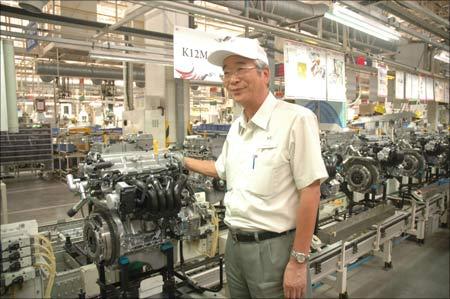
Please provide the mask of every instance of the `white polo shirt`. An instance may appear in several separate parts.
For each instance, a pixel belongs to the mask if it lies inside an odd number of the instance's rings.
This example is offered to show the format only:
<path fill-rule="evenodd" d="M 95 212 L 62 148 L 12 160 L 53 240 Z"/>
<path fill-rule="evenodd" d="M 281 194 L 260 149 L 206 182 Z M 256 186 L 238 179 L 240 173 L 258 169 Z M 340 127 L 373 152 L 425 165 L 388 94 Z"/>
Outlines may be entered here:
<path fill-rule="evenodd" d="M 321 154 L 318 124 L 315 114 L 310 110 L 304 107 L 278 100 L 270 92 L 262 105 L 250 121 L 246 122 L 243 114 L 233 122 L 223 147 L 222 152 L 215 164 L 219 177 L 227 181 L 227 190 L 224 201 L 226 207 L 225 222 L 229 227 L 247 230 L 261 230 L 277 232 L 283 232 L 296 227 L 296 213 L 299 202 L 298 190 L 306 187 L 318 179 L 325 180 L 328 176 Z"/>

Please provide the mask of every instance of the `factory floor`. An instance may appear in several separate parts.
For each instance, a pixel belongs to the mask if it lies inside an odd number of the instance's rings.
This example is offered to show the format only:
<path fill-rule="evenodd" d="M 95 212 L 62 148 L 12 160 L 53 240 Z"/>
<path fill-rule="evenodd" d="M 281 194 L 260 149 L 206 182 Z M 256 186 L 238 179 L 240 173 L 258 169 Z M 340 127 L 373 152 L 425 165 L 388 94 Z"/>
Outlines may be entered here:
<path fill-rule="evenodd" d="M 394 243 L 392 257 L 393 269 L 387 271 L 383 270 L 384 263 L 382 258 L 374 256 L 365 258 L 362 262 L 352 267 L 348 274 L 347 286 L 349 298 L 450 298 L 449 281 L 450 229 L 441 227 L 437 232 L 426 237 L 424 245 L 419 245 L 415 242 L 408 240 Z M 46 180 L 40 179 L 33 175 L 27 175 L 22 174 L 19 178 L 3 180 L 7 189 L 8 211 L 8 223 L 26 220 L 36 219 L 40 225 L 60 219 L 67 218 L 66 211 L 78 201 L 78 197 L 71 193 L 63 181 L 59 180 Z M 319 285 L 314 288 L 313 292 L 314 298 L 337 298 L 339 292 L 327 285 Z M 74 217 L 81 217 L 81 214 Z"/>

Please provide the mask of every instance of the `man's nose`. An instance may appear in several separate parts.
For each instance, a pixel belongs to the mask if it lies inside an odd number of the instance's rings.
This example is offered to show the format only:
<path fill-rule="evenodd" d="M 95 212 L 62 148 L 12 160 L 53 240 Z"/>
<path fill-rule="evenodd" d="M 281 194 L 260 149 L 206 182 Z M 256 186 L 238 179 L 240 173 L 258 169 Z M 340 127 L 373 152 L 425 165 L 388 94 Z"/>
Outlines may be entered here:
<path fill-rule="evenodd" d="M 230 78 L 229 80 L 229 84 L 231 84 L 239 82 L 240 78 L 239 80 L 239 76 L 237 76 L 237 75 L 233 73 Z"/>

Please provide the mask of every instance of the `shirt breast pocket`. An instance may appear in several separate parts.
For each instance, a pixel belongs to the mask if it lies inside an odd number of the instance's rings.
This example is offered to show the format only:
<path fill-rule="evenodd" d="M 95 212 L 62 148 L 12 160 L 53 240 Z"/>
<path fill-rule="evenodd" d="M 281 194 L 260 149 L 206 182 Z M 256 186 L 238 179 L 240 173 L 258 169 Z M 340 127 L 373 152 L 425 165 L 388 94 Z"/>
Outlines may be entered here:
<path fill-rule="evenodd" d="M 253 156 L 252 167 L 251 167 L 246 186 L 247 191 L 261 197 L 265 197 L 269 196 L 275 192 L 276 186 L 276 171 L 280 164 L 279 158 L 277 156 L 277 148 L 276 144 L 270 144 L 257 147 L 255 155 Z"/>

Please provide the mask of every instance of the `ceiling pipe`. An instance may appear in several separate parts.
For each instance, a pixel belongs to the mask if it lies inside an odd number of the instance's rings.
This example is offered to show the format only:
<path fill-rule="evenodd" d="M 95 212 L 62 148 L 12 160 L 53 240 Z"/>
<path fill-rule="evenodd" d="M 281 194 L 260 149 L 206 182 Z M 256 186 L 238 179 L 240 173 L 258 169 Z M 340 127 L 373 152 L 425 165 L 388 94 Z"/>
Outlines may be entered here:
<path fill-rule="evenodd" d="M 423 20 L 419 18 L 394 2 L 395 1 L 381 1 L 374 4 L 390 13 L 395 15 L 402 19 L 431 33 L 435 35 L 448 41 L 449 39 L 449 33 L 432 25 L 427 23 Z"/>
<path fill-rule="evenodd" d="M 402 1 L 402 5 L 404 5 L 411 9 L 419 12 L 422 13 L 430 18 L 434 21 L 440 24 L 441 24 L 448 29 L 450 28 L 450 22 L 447 20 L 439 16 L 424 6 L 422 6 L 417 3 L 413 1 Z"/>
<path fill-rule="evenodd" d="M 417 38 L 426 43 L 428 43 L 436 47 L 444 50 L 449 51 L 449 46 L 445 44 L 439 43 L 432 40 L 431 38 L 411 29 L 408 28 L 404 25 L 397 22 L 392 22 L 394 23 L 389 24 L 394 27 L 399 31 L 406 33 Z M 360 5 L 359 5 L 353 1 L 340 1 L 343 3 L 347 6 L 350 7 L 360 13 L 366 14 L 365 7 Z M 377 20 L 382 22 L 386 22 L 386 20 L 383 20 L 376 17 L 372 15 L 369 15 L 373 18 L 377 19 Z"/>
<path fill-rule="evenodd" d="M 287 18 L 289 19 L 298 20 L 322 15 L 330 9 L 326 4 L 308 4 L 300 2 L 290 1 L 268 1 L 269 5 L 266 9 L 273 12 L 269 13 L 255 8 L 249 8 L 249 12 L 253 17 L 264 16 L 282 23 L 285 23 Z M 396 44 L 391 43 L 376 39 L 374 45 L 369 45 L 365 43 L 357 41 L 351 41 L 353 45 L 363 48 L 378 49 L 376 50 L 382 49 L 382 51 L 396 51 Z M 209 2 L 233 9 L 243 12 L 245 8 L 244 5 L 244 1 L 223 1 L 209 0 Z M 326 20 L 323 25 L 323 30 L 324 36 L 336 38 L 336 34 L 331 31 L 333 22 Z M 310 31 L 314 28 L 314 31 L 317 32 L 317 28 L 311 25 L 304 23 L 300 23 L 300 29 L 306 29 Z"/>
<path fill-rule="evenodd" d="M 300 2 L 290 1 L 265 1 L 265 10 L 273 14 L 285 17 L 290 19 L 297 20 L 302 19 L 308 17 L 322 15 L 327 11 L 329 7 L 324 4 L 308 4 Z M 240 11 L 244 11 L 245 7 L 245 1 L 229 1 L 206 1 L 212 3 L 231 8 L 236 9 Z M 255 8 L 250 6 L 249 8 Z"/>
<path fill-rule="evenodd" d="M 43 23 L 87 29 L 96 30 L 101 30 L 107 27 L 109 24 L 63 16 L 44 13 L 35 13 L 19 8 L 6 5 L 0 4 L 1 15 Z M 173 36 L 169 34 L 134 28 L 122 26 L 114 30 L 115 33 L 125 35 L 130 35 L 150 39 L 170 42 L 173 40 Z"/>
<path fill-rule="evenodd" d="M 114 69 L 103 67 L 95 67 L 83 65 L 63 64 L 36 63 L 36 75 L 48 76 L 73 77 L 92 78 L 96 79 L 113 80 L 123 80 L 123 70 L 121 69 L 114 70 Z M 133 68 L 133 81 L 145 81 L 145 73 L 143 68 Z"/>
<path fill-rule="evenodd" d="M 136 5 L 131 9 L 127 12 L 126 12 L 124 17 L 120 20 L 112 25 L 108 25 L 105 29 L 100 32 L 96 33 L 92 38 L 97 39 L 107 33 L 115 30 L 125 24 L 144 14 L 153 9 L 152 7 L 148 7 L 140 5 Z"/>
<path fill-rule="evenodd" d="M 261 21 L 228 14 L 196 5 L 184 2 L 170 1 L 161 1 L 155 0 L 153 1 L 140 1 L 140 3 L 149 6 L 156 7 L 162 9 L 171 9 L 182 12 L 202 15 L 208 17 L 226 21 L 244 26 L 248 26 L 270 34 L 270 33 L 281 37 L 289 38 L 319 45 L 333 49 L 340 50 L 341 46 L 335 42 L 328 41 L 297 32 L 292 31 L 284 28 L 276 27 Z"/>
<path fill-rule="evenodd" d="M 235 24 L 252 27 L 258 30 L 276 35 L 280 37 L 312 43 L 322 47 L 343 52 L 342 45 L 336 42 L 329 41 L 286 29 L 272 26 L 266 23 L 251 19 L 238 16 L 228 15 L 218 11 L 183 2 L 171 1 L 155 1 L 146 2 L 140 1 L 140 3 L 146 5 L 154 7 L 158 7 L 180 11 L 186 13 L 192 13 L 231 22 Z M 352 49 L 353 54 L 363 55 L 395 67 L 402 70 L 432 76 L 438 78 L 446 78 L 438 74 L 434 74 L 426 70 L 421 69 L 409 66 L 381 56 L 356 49 Z"/>
<path fill-rule="evenodd" d="M 18 1 L 18 5 L 22 8 L 30 12 L 36 13 L 40 13 L 42 12 L 42 8 L 47 4 L 48 0 L 26 0 L 24 1 Z"/>

